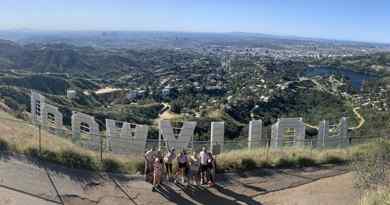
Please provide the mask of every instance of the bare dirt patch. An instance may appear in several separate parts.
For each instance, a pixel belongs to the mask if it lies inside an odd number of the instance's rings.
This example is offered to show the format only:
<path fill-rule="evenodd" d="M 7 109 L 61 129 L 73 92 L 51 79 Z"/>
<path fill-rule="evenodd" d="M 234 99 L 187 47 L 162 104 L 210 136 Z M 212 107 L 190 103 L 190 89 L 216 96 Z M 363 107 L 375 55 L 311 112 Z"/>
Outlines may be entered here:
<path fill-rule="evenodd" d="M 200 186 L 187 186 L 165 182 L 163 186 L 159 188 L 157 192 L 152 192 L 152 185 L 143 181 L 142 176 L 113 175 L 107 175 L 59 167 L 55 165 L 33 164 L 10 157 L 0 160 L 2 173 L 0 184 L 20 189 L 24 191 L 58 201 L 57 196 L 47 178 L 45 169 L 47 169 L 66 205 L 109 205 L 136 204 L 140 205 L 161 204 L 187 204 L 191 205 L 198 204 L 225 204 L 229 205 L 248 204 L 304 204 L 347 204 L 355 204 L 359 198 L 353 187 L 351 174 L 344 174 L 348 169 L 344 166 L 334 166 L 297 169 L 260 169 L 253 171 L 218 175 L 218 185 L 212 188 Z M 6 197 L 1 203 L 8 205 L 13 205 Z M 19 200 L 27 200 L 22 193 Z M 25 204 L 27 203 L 12 202 L 18 204 Z M 9 196 L 15 196 L 11 192 Z M 36 204 L 46 204 L 37 202 Z"/>
<path fill-rule="evenodd" d="M 20 205 L 24 204 L 33 205 L 57 205 L 57 203 L 49 202 L 42 199 L 37 199 L 39 198 L 34 197 L 21 193 L 7 189 L 3 188 L 0 188 L 0 205 Z"/>
<path fill-rule="evenodd" d="M 255 199 L 263 204 L 270 205 L 311 205 L 315 204 L 322 205 L 354 205 L 359 204 L 359 195 L 357 190 L 353 186 L 353 175 L 354 174 L 350 173 L 345 174 L 333 177 L 322 179 L 315 182 L 294 188 L 268 194 L 261 196 L 256 197 Z"/>

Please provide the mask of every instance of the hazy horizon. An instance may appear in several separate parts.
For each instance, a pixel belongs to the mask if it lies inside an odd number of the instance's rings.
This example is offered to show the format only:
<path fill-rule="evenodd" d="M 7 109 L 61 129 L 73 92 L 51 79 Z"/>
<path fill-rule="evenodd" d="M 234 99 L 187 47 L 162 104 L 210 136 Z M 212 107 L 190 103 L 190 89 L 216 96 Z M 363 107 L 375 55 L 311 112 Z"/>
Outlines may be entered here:
<path fill-rule="evenodd" d="M 376 1 L 361 1 L 357 4 L 351 0 L 341 2 L 334 0 L 321 0 L 314 2 L 307 0 L 294 1 L 290 0 L 284 1 L 279 0 L 270 2 L 265 0 L 255 1 L 248 0 L 238 1 L 228 0 L 221 2 L 201 0 L 195 1 L 181 1 L 177 0 L 157 1 L 150 0 L 140 1 L 117 0 L 115 3 L 101 0 L 86 0 L 82 1 L 70 0 L 66 1 L 60 0 L 36 0 L 32 1 L 24 0 L 18 1 L 4 0 L 0 6 L 1 12 L 0 30 L 64 31 L 140 31 L 151 32 L 155 31 L 174 32 L 221 33 L 236 32 L 323 39 L 383 43 L 390 43 L 390 28 L 385 26 L 390 20 L 390 15 L 386 8 L 390 8 L 390 2 L 382 0 Z"/>
<path fill-rule="evenodd" d="M 51 34 L 49 35 L 72 33 L 85 33 L 116 32 L 133 33 L 131 32 L 138 33 L 136 32 L 143 33 L 165 33 L 192 34 L 190 33 L 197 34 L 213 34 L 218 35 L 218 34 L 222 35 L 226 34 L 227 35 L 235 35 L 242 34 L 250 36 L 252 35 L 256 35 L 273 38 L 290 39 L 304 40 L 323 41 L 334 41 L 343 42 L 377 44 L 390 45 L 390 42 L 357 40 L 349 39 L 332 38 L 322 37 L 302 36 L 290 34 L 281 34 L 253 32 L 237 31 L 224 32 L 210 31 L 186 31 L 164 30 L 69 30 L 61 29 L 55 30 L 41 29 L 19 28 L 14 29 L 0 29 L 0 32 L 7 33 L 7 32 L 14 33 L 12 32 L 18 33 L 22 33 Z M 3 38 L 1 35 L 0 39 Z M 7 40 L 12 40 L 11 38 Z"/>

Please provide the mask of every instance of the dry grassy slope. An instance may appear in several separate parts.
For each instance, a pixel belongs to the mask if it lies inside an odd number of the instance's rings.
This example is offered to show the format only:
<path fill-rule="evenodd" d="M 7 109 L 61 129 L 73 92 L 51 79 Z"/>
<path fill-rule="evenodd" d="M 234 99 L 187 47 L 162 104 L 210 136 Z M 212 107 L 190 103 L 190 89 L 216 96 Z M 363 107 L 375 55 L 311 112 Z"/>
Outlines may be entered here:
<path fill-rule="evenodd" d="M 6 141 L 15 150 L 22 153 L 29 148 L 39 148 L 39 130 L 28 122 L 17 119 L 8 113 L 0 109 L 0 138 Z M 98 160 L 100 156 L 98 152 L 88 150 L 84 148 L 79 145 L 72 142 L 70 138 L 62 137 L 57 136 L 49 133 L 42 128 L 41 135 L 41 139 L 42 149 L 59 153 L 60 152 L 66 150 L 70 150 L 74 152 L 79 153 L 83 155 L 90 156 Z M 104 159 L 114 159 L 124 165 L 126 170 L 130 172 L 134 172 L 134 166 L 142 160 L 142 156 L 137 155 L 125 156 L 121 155 L 119 156 L 108 153 L 104 153 Z"/>
<path fill-rule="evenodd" d="M 272 166 L 276 167 L 297 166 L 311 166 L 317 164 L 321 164 L 334 163 L 342 161 L 348 161 L 354 151 L 359 149 L 359 146 L 343 149 L 332 149 L 322 150 L 300 149 L 289 148 L 274 150 L 268 150 L 261 148 L 250 150 L 236 150 L 220 154 L 217 159 L 219 170 L 229 170 L 233 171 L 245 169 L 252 169 L 257 167 Z M 0 110 L 0 137 L 11 145 L 13 149 L 19 152 L 23 152 L 32 147 L 38 148 L 39 140 L 38 129 L 27 122 L 19 120 L 7 113 Z M 79 145 L 72 142 L 70 138 L 59 137 L 42 130 L 42 149 L 59 153 L 69 150 L 81 154 L 85 156 L 89 156 L 96 160 L 100 159 L 98 152 L 91 151 L 83 148 Z M 127 156 L 110 154 L 105 152 L 103 158 L 106 159 L 114 159 L 122 165 L 127 171 L 132 172 L 142 169 L 141 167 L 143 158 L 142 154 L 132 154 Z"/>
<path fill-rule="evenodd" d="M 20 120 L 5 112 L 0 110 L 0 137 L 11 144 L 11 145 L 15 145 L 18 151 L 22 151 L 29 147 L 36 147 L 38 144 L 38 129 L 32 125 L 25 121 Z M 55 151 L 65 149 L 81 149 L 68 140 L 51 134 L 43 130 L 42 133 L 42 144 L 46 148 L 50 150 Z"/>

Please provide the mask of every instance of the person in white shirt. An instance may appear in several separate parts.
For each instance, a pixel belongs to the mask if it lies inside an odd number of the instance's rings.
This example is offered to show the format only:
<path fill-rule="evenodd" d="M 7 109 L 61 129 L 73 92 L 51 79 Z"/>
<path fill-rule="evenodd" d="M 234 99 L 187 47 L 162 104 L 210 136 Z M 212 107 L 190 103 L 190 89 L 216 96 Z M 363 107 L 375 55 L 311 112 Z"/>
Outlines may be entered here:
<path fill-rule="evenodd" d="M 207 183 L 208 179 L 205 179 L 207 176 L 209 166 L 208 165 L 209 156 L 207 151 L 206 147 L 202 147 L 202 151 L 199 153 L 200 165 L 200 171 L 201 183 L 202 185 Z"/>
<path fill-rule="evenodd" d="M 152 191 L 155 191 L 157 187 L 159 187 L 161 184 L 161 178 L 163 166 L 162 163 L 163 162 L 162 158 L 156 157 L 154 162 L 153 165 L 154 170 L 153 171 L 153 187 Z"/>
<path fill-rule="evenodd" d="M 151 181 L 153 170 L 153 165 L 156 153 L 155 152 L 154 148 L 153 148 L 149 150 L 145 153 L 145 180 L 147 181 Z"/>

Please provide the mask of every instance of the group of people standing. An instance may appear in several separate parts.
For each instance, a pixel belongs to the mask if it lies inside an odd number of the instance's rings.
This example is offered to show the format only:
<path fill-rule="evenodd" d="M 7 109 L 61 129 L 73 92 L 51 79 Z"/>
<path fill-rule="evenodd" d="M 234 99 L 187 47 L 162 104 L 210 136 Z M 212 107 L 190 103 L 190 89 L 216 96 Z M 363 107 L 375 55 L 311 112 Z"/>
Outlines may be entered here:
<path fill-rule="evenodd" d="M 200 153 L 194 152 L 189 156 L 185 150 L 183 150 L 177 155 L 174 148 L 168 149 L 165 154 L 159 150 L 160 151 L 155 151 L 153 148 L 145 153 L 145 173 L 146 181 L 153 183 L 153 191 L 162 183 L 162 180 L 165 176 L 167 181 L 173 181 L 176 183 L 199 185 L 204 185 L 213 186 L 215 183 L 216 160 L 212 153 L 207 151 L 206 147 L 203 147 Z M 176 169 L 173 168 L 176 162 Z"/>

